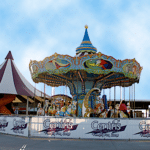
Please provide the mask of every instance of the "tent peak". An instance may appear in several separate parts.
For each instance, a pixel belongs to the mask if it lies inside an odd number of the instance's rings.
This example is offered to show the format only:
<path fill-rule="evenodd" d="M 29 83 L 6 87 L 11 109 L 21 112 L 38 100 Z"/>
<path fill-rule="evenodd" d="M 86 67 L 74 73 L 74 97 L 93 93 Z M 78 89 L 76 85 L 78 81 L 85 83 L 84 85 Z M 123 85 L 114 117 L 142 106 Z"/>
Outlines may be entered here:
<path fill-rule="evenodd" d="M 11 51 L 9 51 L 5 59 L 9 59 L 14 60 L 12 55 Z"/>

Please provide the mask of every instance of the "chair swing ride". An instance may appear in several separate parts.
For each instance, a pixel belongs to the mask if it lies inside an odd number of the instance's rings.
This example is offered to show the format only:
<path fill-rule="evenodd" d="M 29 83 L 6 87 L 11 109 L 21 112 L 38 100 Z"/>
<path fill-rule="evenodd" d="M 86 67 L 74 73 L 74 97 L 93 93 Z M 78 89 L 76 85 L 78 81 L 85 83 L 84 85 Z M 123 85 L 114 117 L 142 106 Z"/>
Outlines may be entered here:
<path fill-rule="evenodd" d="M 92 44 L 89 37 L 88 32 L 88 27 L 86 24 L 85 29 L 85 33 L 82 41 L 80 46 L 76 48 L 76 55 L 73 57 L 68 55 L 64 55 L 55 53 L 51 56 L 47 57 L 41 61 L 31 60 L 29 66 L 30 71 L 33 81 L 36 83 L 42 82 L 49 86 L 55 87 L 62 86 L 67 86 L 69 89 L 72 96 L 72 100 L 70 106 L 66 107 L 62 107 L 58 114 L 55 109 L 55 114 L 62 116 L 66 115 L 67 116 L 88 117 L 91 113 L 95 113 L 95 111 L 101 109 L 99 108 L 107 109 L 107 101 L 101 103 L 99 100 L 99 96 L 101 93 L 102 89 L 107 89 L 113 87 L 119 86 L 124 87 L 129 87 L 135 83 L 139 83 L 142 68 L 138 62 L 134 59 L 117 60 L 111 56 L 104 55 L 100 52 L 97 52 L 97 50 Z"/>

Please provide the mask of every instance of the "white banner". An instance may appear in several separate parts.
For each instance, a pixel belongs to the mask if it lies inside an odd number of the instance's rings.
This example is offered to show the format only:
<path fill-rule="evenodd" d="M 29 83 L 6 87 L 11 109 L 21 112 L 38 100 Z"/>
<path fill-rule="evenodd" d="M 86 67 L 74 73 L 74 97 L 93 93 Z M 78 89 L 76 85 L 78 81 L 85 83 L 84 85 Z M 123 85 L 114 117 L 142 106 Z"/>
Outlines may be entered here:
<path fill-rule="evenodd" d="M 0 116 L 0 131 L 1 133 L 5 133 L 15 135 L 24 136 L 28 136 L 28 130 L 29 118 L 27 117 L 4 117 Z"/>
<path fill-rule="evenodd" d="M 31 125 L 30 132 L 31 136 L 47 137 L 64 138 L 73 138 L 94 139 L 146 139 L 150 138 L 150 120 L 132 119 L 133 120 L 127 119 L 121 119 L 117 118 L 111 119 L 101 119 L 93 118 L 95 119 L 87 118 L 83 118 L 79 119 L 73 118 L 63 118 L 43 117 L 32 117 L 31 120 Z"/>

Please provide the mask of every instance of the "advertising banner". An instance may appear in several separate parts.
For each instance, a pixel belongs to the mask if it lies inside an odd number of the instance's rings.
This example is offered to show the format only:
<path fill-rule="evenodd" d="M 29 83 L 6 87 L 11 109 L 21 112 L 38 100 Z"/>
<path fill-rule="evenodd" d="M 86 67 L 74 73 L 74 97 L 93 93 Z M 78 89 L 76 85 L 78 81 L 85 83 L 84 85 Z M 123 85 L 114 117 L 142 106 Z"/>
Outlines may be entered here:
<path fill-rule="evenodd" d="M 27 117 L 2 117 L 1 115 L 0 120 L 0 131 L 1 133 L 5 133 L 15 135 L 24 136 L 28 136 L 28 130 L 29 118 Z"/>
<path fill-rule="evenodd" d="M 32 117 L 31 121 L 31 125 L 30 132 L 31 136 L 49 137 L 58 138 L 72 138 L 93 139 L 145 139 L 150 138 L 150 134 L 149 130 L 150 122 L 149 120 L 133 119 L 132 120 L 128 119 L 113 118 L 111 119 L 101 119 L 93 118 L 95 119 L 87 118 L 83 118 L 79 119 L 73 118 L 63 118 L 43 117 Z"/>
<path fill-rule="evenodd" d="M 7 117 L 0 117 L 0 132 L 3 133 L 7 133 L 8 126 L 8 122 Z"/>
<path fill-rule="evenodd" d="M 132 139 L 150 139 L 150 120 L 146 119 L 148 120 L 142 119 L 144 120 L 135 120 L 130 123 L 129 121 L 129 125 L 131 125 L 131 127 L 130 131 L 132 134 L 131 140 Z"/>
<path fill-rule="evenodd" d="M 43 117 L 32 117 L 31 119 L 30 134 L 31 136 L 35 136 L 50 137 L 67 138 L 79 138 L 77 137 L 78 127 L 78 123 L 76 123 L 76 119 L 70 118 L 59 118 Z"/>
<path fill-rule="evenodd" d="M 148 119 L 126 119 L 114 118 L 110 119 L 92 118 L 74 118 L 70 117 L 64 118 L 59 118 L 42 116 L 32 117 L 30 120 L 30 130 L 29 127 L 29 118 L 27 117 L 5 117 L 1 116 L 0 119 L 0 133 L 4 133 L 9 134 L 23 136 L 28 136 L 28 132 L 30 132 L 30 135 L 36 137 L 42 137 L 63 138 L 71 138 L 92 139 L 150 139 L 150 120 Z"/>

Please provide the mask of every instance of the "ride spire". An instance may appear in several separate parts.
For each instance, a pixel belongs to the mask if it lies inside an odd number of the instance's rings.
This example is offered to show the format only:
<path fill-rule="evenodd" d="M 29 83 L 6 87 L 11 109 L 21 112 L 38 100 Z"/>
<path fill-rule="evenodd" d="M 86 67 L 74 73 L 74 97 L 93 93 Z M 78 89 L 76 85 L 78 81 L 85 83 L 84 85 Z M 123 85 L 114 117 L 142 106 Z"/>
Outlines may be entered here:
<path fill-rule="evenodd" d="M 84 54 L 89 54 L 93 53 L 93 54 L 97 52 L 97 49 L 93 46 L 91 42 L 88 34 L 88 29 L 87 31 L 88 27 L 89 26 L 85 25 L 85 31 L 83 39 L 80 46 L 76 48 L 76 55 L 81 56 L 86 55 Z"/>

